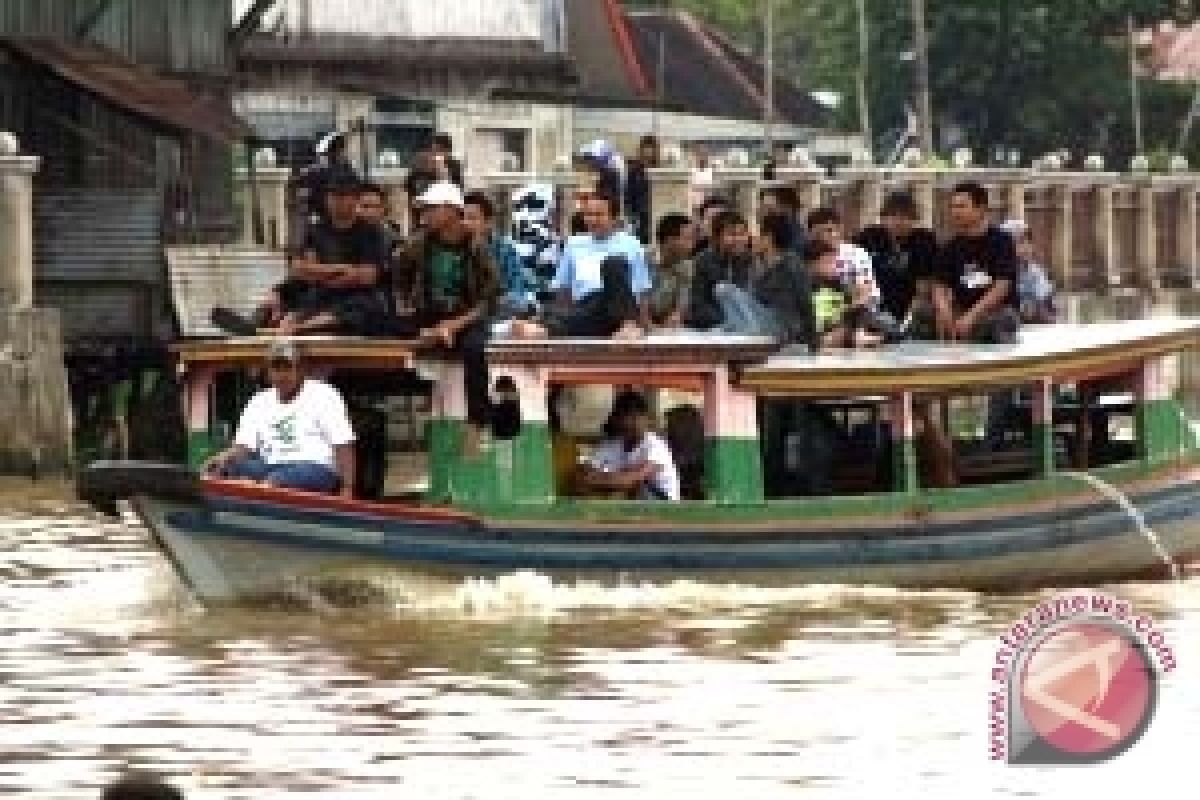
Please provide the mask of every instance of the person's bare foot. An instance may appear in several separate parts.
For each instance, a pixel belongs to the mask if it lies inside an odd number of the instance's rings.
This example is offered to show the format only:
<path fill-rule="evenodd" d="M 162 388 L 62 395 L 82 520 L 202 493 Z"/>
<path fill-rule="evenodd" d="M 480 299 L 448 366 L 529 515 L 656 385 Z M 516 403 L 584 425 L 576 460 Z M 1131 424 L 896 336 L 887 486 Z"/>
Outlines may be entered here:
<path fill-rule="evenodd" d="M 631 340 L 643 338 L 644 333 L 640 326 L 631 322 L 626 322 L 622 327 L 615 332 L 612 337 L 615 340 Z"/>
<path fill-rule="evenodd" d="M 542 339 L 547 338 L 548 334 L 547 330 L 539 324 L 534 322 L 523 320 L 513 320 L 509 330 L 509 336 L 514 339 Z"/>

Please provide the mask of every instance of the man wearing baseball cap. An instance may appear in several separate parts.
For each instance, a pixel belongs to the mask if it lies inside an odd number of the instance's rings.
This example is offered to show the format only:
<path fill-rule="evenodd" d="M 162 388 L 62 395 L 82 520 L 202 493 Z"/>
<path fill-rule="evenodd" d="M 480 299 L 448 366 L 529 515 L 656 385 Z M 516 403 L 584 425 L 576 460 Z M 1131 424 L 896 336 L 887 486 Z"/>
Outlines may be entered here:
<path fill-rule="evenodd" d="M 302 356 L 296 344 L 285 339 L 273 341 L 266 353 L 267 374 L 270 387 L 257 393 L 243 411 L 232 446 L 211 458 L 203 467 L 206 473 L 232 479 L 248 480 L 274 487 L 324 493 L 340 492 L 344 497 L 352 497 L 355 484 L 355 437 L 343 399 L 335 388 L 326 383 L 305 377 Z"/>
<path fill-rule="evenodd" d="M 501 293 L 498 269 L 492 257 L 478 242 L 464 223 L 465 200 L 462 191 L 454 182 L 440 182 L 431 186 L 416 199 L 423 212 L 424 228 L 396 253 L 393 287 L 395 314 L 385 332 L 400 338 L 415 337 L 460 356 L 464 364 L 469 450 L 478 446 L 480 430 L 490 425 L 492 413 L 485 350 L 489 332 L 488 320 Z"/>

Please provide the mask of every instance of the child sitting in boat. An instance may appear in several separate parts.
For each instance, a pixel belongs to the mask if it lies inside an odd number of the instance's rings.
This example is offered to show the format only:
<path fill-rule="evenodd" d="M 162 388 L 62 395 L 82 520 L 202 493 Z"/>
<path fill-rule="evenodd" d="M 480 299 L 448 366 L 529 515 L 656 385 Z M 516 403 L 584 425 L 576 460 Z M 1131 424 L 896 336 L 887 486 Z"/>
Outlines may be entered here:
<path fill-rule="evenodd" d="M 294 343 L 281 339 L 271 344 L 267 353 L 267 374 L 271 386 L 255 395 L 243 411 L 232 446 L 209 459 L 203 469 L 204 473 L 231 479 L 247 480 L 278 488 L 324 493 L 338 492 L 345 497 L 353 497 L 355 482 L 355 436 L 343 399 L 335 388 L 326 383 L 305 377 L 300 352 Z"/>
<path fill-rule="evenodd" d="M 584 496 L 615 495 L 631 499 L 679 502 L 681 498 L 681 483 L 673 455 L 667 442 L 654 431 L 649 404 L 642 394 L 628 390 L 615 399 L 610 417 L 605 427 L 606 438 L 587 459 L 580 464 L 575 474 L 575 489 Z"/>
<path fill-rule="evenodd" d="M 839 266 L 839 249 L 827 240 L 814 238 L 806 245 L 805 258 L 811 278 L 811 293 L 817 349 L 877 347 L 885 343 L 898 340 L 903 335 L 890 317 L 875 310 L 872 304 L 874 296 L 872 286 L 860 280 L 848 287 Z"/>

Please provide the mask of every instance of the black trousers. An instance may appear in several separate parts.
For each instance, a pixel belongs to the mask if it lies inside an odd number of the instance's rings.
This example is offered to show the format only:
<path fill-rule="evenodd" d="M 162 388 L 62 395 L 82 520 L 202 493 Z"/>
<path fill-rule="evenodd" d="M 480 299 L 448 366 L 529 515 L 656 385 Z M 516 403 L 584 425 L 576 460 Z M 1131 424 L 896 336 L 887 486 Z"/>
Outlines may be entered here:
<path fill-rule="evenodd" d="M 292 279 L 283 282 L 275 287 L 284 311 L 308 318 L 324 313 L 332 314 L 338 322 L 331 332 L 352 335 L 368 335 L 386 311 L 386 300 L 382 292 L 369 289 L 333 289 L 312 285 Z"/>
<path fill-rule="evenodd" d="M 491 328 L 485 318 L 466 326 L 457 336 L 453 347 L 445 352 L 458 358 L 464 367 L 464 390 L 467 408 L 467 421 L 473 425 L 482 426 L 490 425 L 492 417 L 492 402 L 490 394 L 490 376 L 486 358 L 486 350 Z M 392 315 L 381 321 L 373 332 L 381 336 L 403 339 L 412 339 L 417 337 L 422 329 L 433 327 L 445 320 L 416 315 Z"/>
<path fill-rule="evenodd" d="M 627 322 L 638 322 L 639 312 L 637 299 L 631 288 L 629 277 L 630 267 L 626 259 L 614 256 L 605 259 L 601 266 L 602 288 L 586 296 L 567 312 L 547 314 L 543 321 L 551 337 L 606 338 L 612 336 Z"/>

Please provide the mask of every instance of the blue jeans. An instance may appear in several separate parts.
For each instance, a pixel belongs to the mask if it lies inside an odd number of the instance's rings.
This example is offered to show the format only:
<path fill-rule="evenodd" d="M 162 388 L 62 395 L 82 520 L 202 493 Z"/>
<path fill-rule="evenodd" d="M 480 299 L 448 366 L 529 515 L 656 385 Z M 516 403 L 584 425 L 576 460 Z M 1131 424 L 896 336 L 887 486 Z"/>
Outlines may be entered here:
<path fill-rule="evenodd" d="M 265 483 L 274 487 L 320 493 L 333 493 L 339 488 L 340 479 L 336 472 L 322 464 L 301 462 L 269 465 L 256 456 L 251 456 L 245 459 L 232 463 L 222 471 L 222 477 L 233 479 L 246 479 Z"/>
<path fill-rule="evenodd" d="M 714 289 L 714 293 L 723 315 L 724 322 L 720 328 L 721 332 L 732 335 L 779 337 L 782 333 L 778 318 L 774 311 L 766 307 L 749 291 L 730 283 L 720 283 Z"/>

